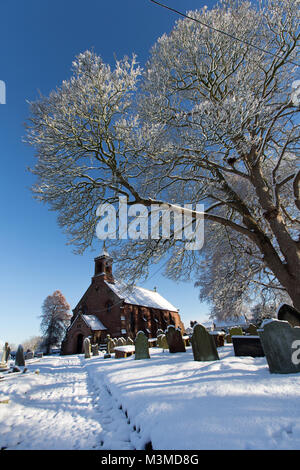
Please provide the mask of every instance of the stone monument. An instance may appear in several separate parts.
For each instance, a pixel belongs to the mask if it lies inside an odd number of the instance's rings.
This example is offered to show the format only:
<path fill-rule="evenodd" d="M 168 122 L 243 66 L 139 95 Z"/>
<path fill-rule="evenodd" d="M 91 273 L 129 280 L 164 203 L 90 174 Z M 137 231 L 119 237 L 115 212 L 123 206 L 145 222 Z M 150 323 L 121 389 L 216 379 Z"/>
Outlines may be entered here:
<path fill-rule="evenodd" d="M 193 353 L 195 361 L 212 361 L 219 360 L 219 356 L 217 350 L 214 338 L 209 333 L 204 326 L 200 324 L 196 324 L 193 328 L 193 332 L 191 340 Z"/>
<path fill-rule="evenodd" d="M 84 357 L 87 358 L 91 358 L 91 344 L 89 338 L 87 338 L 89 337 L 85 338 L 83 342 L 84 352 Z"/>
<path fill-rule="evenodd" d="M 277 316 L 279 320 L 288 321 L 293 327 L 296 326 L 300 326 L 300 313 L 293 307 L 289 305 L 285 304 L 284 304 L 279 308 Z"/>
<path fill-rule="evenodd" d="M 136 360 L 145 359 L 150 359 L 148 340 L 147 336 L 145 335 L 143 331 L 139 331 L 137 334 L 135 341 L 135 358 Z"/>
<path fill-rule="evenodd" d="M 25 359 L 23 347 L 22 345 L 19 345 L 16 353 L 15 364 L 15 366 L 25 366 Z"/>
<path fill-rule="evenodd" d="M 181 332 L 178 328 L 177 330 L 174 325 L 169 325 L 166 331 L 166 336 L 169 348 L 169 352 L 171 353 L 186 352 L 185 344 L 184 343 Z"/>
<path fill-rule="evenodd" d="M 300 327 L 292 327 L 290 322 L 272 319 L 263 322 L 262 326 L 258 331 L 269 368 L 270 373 L 287 374 L 300 372 Z"/>

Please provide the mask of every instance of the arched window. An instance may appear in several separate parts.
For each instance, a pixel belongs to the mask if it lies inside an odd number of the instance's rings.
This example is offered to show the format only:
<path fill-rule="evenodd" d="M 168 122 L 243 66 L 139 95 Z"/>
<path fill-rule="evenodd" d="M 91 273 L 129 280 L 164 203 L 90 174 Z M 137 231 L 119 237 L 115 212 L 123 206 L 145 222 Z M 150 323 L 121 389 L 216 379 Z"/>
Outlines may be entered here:
<path fill-rule="evenodd" d="M 106 313 L 109 313 L 107 314 L 111 313 L 112 307 L 113 307 L 113 303 L 111 301 L 107 301 L 105 305 L 106 311 Z"/>
<path fill-rule="evenodd" d="M 134 312 L 130 312 L 130 328 L 132 333 L 135 333 L 135 316 Z"/>

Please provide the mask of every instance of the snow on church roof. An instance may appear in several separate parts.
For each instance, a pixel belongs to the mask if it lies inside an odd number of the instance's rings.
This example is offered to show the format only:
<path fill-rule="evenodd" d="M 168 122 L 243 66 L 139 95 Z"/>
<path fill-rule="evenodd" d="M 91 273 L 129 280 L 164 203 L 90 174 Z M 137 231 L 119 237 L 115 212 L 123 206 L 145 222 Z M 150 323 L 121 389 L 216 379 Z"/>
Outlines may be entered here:
<path fill-rule="evenodd" d="M 91 329 L 92 330 L 105 330 L 107 329 L 98 318 L 94 315 L 82 315 L 82 317 L 86 323 Z"/>
<path fill-rule="evenodd" d="M 178 309 L 158 293 L 144 288 L 135 286 L 131 287 L 121 282 L 117 281 L 113 284 L 106 281 L 105 282 L 117 296 L 125 301 L 125 303 L 163 310 L 178 311 Z"/>

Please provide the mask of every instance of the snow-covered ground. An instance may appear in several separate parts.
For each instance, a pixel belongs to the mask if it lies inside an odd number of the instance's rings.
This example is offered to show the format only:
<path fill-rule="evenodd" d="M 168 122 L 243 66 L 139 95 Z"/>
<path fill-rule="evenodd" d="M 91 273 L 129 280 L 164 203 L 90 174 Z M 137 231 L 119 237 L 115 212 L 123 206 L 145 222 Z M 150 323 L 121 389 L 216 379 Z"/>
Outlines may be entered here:
<path fill-rule="evenodd" d="M 0 383 L 0 402 L 9 397 L 9 403 L 0 403 L 0 448 L 15 449 L 83 449 L 124 450 L 143 449 L 150 441 L 154 450 L 246 449 L 300 449 L 300 374 L 280 375 L 270 374 L 265 358 L 235 358 L 231 344 L 219 349 L 220 361 L 210 362 L 194 362 L 191 347 L 184 353 L 170 354 L 159 349 L 150 349 L 151 359 L 135 361 L 133 356 L 126 359 L 105 359 L 101 356 L 85 360 L 83 355 L 44 357 L 41 361 L 29 364 L 27 374 L 12 375 Z M 35 374 L 37 368 L 41 373 Z"/>

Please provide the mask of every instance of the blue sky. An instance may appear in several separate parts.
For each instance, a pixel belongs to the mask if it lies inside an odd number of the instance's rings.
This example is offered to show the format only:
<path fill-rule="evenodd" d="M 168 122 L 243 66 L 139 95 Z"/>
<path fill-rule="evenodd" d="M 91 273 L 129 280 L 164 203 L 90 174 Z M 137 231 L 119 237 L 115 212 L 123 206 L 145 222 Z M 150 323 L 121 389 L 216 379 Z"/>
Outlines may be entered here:
<path fill-rule="evenodd" d="M 1 306 L 0 311 L 0 341 L 19 343 L 31 336 L 39 334 L 41 306 L 46 296 L 60 289 L 73 309 L 89 284 L 93 271 L 93 259 L 97 252 L 89 250 L 82 256 L 73 254 L 72 247 L 67 245 L 67 237 L 57 225 L 55 213 L 49 211 L 47 207 L 34 200 L 29 189 L 35 179 L 26 168 L 34 166 L 34 150 L 23 143 L 22 138 L 25 133 L 24 124 L 30 114 L 26 100 L 36 100 L 39 90 L 46 95 L 64 80 L 69 78 L 72 61 L 77 54 L 91 48 L 107 62 L 113 63 L 115 54 L 117 58 L 136 53 L 141 64 L 145 63 L 150 49 L 160 35 L 171 30 L 178 16 L 153 4 L 148 0 L 112 0 L 105 2 L 101 0 L 11 0 L 0 4 L 1 27 L 0 32 L 0 79 L 6 83 L 6 104 L 0 104 L 0 149 L 2 182 L 0 186 L 2 221 L 0 233 L 1 252 L 0 289 Z M 208 305 L 199 303 L 197 290 L 192 283 L 175 283 L 157 274 L 142 285 L 151 289 L 158 285 L 158 291 L 179 308 L 186 327 L 190 320 L 202 320 L 207 317 Z M 165 0 L 169 6 L 185 11 L 202 7 L 204 3 L 194 0 Z M 204 2 L 210 7 L 216 2 Z"/>

